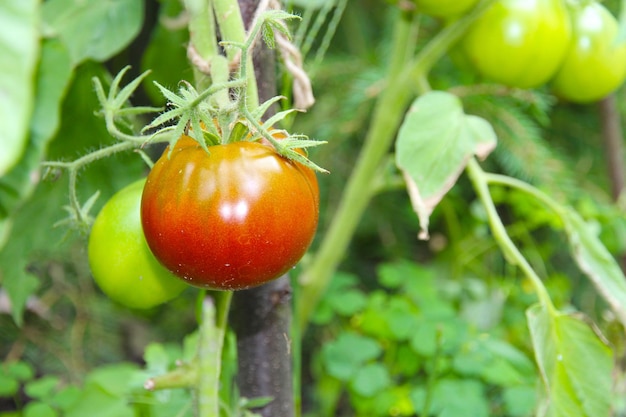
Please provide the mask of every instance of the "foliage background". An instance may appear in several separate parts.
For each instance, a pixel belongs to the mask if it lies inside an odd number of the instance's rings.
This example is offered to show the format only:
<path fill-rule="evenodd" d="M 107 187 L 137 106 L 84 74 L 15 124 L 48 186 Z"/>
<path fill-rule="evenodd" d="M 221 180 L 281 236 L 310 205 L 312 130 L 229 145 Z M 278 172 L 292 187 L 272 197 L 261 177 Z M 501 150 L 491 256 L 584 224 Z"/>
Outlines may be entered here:
<path fill-rule="evenodd" d="M 30 133 L 21 160 L 0 178 L 0 350 L 4 363 L 19 361 L 21 365 L 0 375 L 0 415 L 49 415 L 39 407 L 80 416 L 76 403 L 113 384 L 148 363 L 148 371 L 169 368 L 183 353 L 182 341 L 195 329 L 195 291 L 190 289 L 168 305 L 144 312 L 130 311 L 107 300 L 93 284 L 86 261 L 85 236 L 54 224 L 66 217 L 67 177 L 53 172 L 45 177 L 37 165 L 43 160 L 70 160 L 113 141 L 95 112 L 99 109 L 91 81 L 92 76 L 108 79 L 129 63 L 133 76 L 149 68 L 152 72 L 144 89 L 133 97 L 134 105 L 164 105 L 164 100 L 150 83 L 153 79 L 170 88 L 193 75 L 185 56 L 186 29 L 178 20 L 181 7 L 177 0 L 86 2 L 81 6 L 71 0 L 48 0 L 42 4 L 41 32 L 4 42 L 43 57 L 25 73 L 2 75 L 2 82 L 22 85 L 33 112 L 26 124 Z M 466 416 L 531 416 L 539 387 L 523 310 L 536 301 L 529 284 L 516 270 L 507 265 L 489 234 L 485 215 L 464 177 L 446 197 L 431 219 L 431 241 L 417 241 L 418 224 L 403 186 L 390 171 L 362 219 L 338 272 L 303 340 L 302 399 L 306 415 L 411 415 Z M 489 170 L 516 176 L 575 206 L 584 217 L 593 222 L 604 244 L 618 258 L 626 256 L 626 222 L 624 202 L 613 202 L 604 151 L 599 107 L 559 103 L 547 90 L 502 92 L 495 87 L 475 87 L 481 80 L 455 63 L 454 54 L 446 56 L 432 71 L 431 83 L 435 89 L 451 90 L 461 96 L 467 112 L 490 119 L 498 133 L 499 147 L 486 163 Z M 323 210 L 316 247 L 329 222 L 356 159 L 389 56 L 390 26 L 396 15 L 390 4 L 372 0 L 350 0 L 334 33 L 331 18 L 339 9 L 333 7 L 317 38 L 295 38 L 310 50 L 305 63 L 312 77 L 317 103 L 307 114 L 298 115 L 291 129 L 329 143 L 312 151 L 311 158 L 333 173 L 320 178 Z M 609 338 L 618 357 L 623 357 L 624 341 L 621 327 L 569 258 L 563 236 L 551 230 L 555 221 L 521 193 L 496 189 L 494 196 L 510 233 L 542 276 L 558 308 L 585 310 Z M 83 201 L 99 189 L 95 211 L 117 190 L 147 172 L 139 155 L 129 153 L 92 164 L 79 176 L 79 194 Z M 113 415 L 134 415 L 124 400 L 141 382 L 131 379 L 128 390 L 113 391 L 99 399 Z M 184 415 L 190 399 L 131 397 L 141 404 L 169 403 Z M 13 19 L 40 5 L 28 0 L 20 10 L 0 6 L 0 18 Z M 420 44 L 439 29 L 440 22 L 424 16 Z M 306 18 L 322 15 L 324 2 L 306 12 L 301 1 L 291 3 Z M 622 120 L 626 114 L 626 102 L 622 89 L 615 94 Z M 165 410 L 146 405 L 145 415 L 168 415 Z M 615 415 L 624 415 L 626 405 L 615 400 Z M 3 107 L 4 125 L 17 124 Z M 621 375 L 614 381 L 618 392 L 625 390 Z M 333 38 L 326 52 L 324 33 Z M 605 2 L 616 13 L 617 2 Z M 0 62 L 12 58 L 0 53 Z"/>

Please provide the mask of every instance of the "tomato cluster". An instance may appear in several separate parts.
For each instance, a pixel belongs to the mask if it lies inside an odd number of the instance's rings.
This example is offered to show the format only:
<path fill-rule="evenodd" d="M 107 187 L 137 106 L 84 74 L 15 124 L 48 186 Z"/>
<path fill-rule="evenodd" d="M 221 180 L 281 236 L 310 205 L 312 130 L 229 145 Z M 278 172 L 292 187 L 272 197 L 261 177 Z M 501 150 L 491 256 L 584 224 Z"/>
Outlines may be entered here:
<path fill-rule="evenodd" d="M 113 196 L 98 215 L 91 231 L 88 252 L 93 276 L 104 293 L 124 305 L 136 308 L 149 308 L 177 296 L 187 285 L 216 290 L 237 290 L 257 286 L 279 277 L 295 266 L 311 244 L 317 227 L 319 212 L 319 193 L 316 175 L 312 169 L 279 155 L 269 143 L 242 141 L 211 146 L 207 150 L 189 136 L 182 135 L 170 153 L 168 148 L 154 166 L 146 179 L 133 183 Z M 281 134 L 275 133 L 276 140 L 282 140 Z"/>
<path fill-rule="evenodd" d="M 537 0 L 496 0 L 487 10 L 474 21 L 461 41 L 459 47 L 463 55 L 475 71 L 487 79 L 517 88 L 534 88 L 548 83 L 556 95 L 566 100 L 579 103 L 591 102 L 602 98 L 619 87 L 626 77 L 626 43 L 617 39 L 618 25 L 615 17 L 601 4 L 595 1 Z M 414 0 L 418 10 L 437 16 L 449 16 L 453 13 L 447 1 L 438 2 L 439 7 L 430 0 Z M 452 3 L 466 11 L 477 2 L 466 0 Z"/>

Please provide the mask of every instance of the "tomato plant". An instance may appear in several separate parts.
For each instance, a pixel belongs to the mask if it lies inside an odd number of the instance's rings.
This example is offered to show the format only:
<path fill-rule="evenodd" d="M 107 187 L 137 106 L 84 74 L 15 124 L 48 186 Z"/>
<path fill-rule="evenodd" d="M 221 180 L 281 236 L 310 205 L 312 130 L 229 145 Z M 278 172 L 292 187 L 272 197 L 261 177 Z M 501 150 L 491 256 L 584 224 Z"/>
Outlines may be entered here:
<path fill-rule="evenodd" d="M 482 75 L 494 81 L 514 87 L 529 88 L 540 86 L 549 80 L 556 72 L 566 52 L 571 34 L 571 30 L 566 9 L 561 0 L 502 0 L 494 3 L 469 29 L 461 43 L 461 47 L 472 66 Z"/>
<path fill-rule="evenodd" d="M 94 279 L 100 288 L 107 296 L 123 305 L 134 308 L 149 308 L 163 303 L 179 295 L 187 287 L 154 258 L 146 242 L 141 226 L 140 214 L 141 194 L 146 179 L 141 179 L 129 185 L 115 194 L 105 205 L 96 218 L 90 233 L 88 248 L 89 262 Z"/>
<path fill-rule="evenodd" d="M 594 101 L 600 99 L 613 91 L 622 84 L 626 75 L 626 43 L 617 43 L 618 23 L 614 16 L 601 4 L 593 2 L 585 5 L 571 5 L 571 12 L 573 31 L 573 37 L 563 63 L 552 83 L 553 91 L 559 96 L 570 101 L 582 103 Z"/>
<path fill-rule="evenodd" d="M 415 4 L 420 12 L 423 13 L 438 17 L 449 17 L 462 14 L 471 9 L 479 1 L 477 0 L 415 0 Z"/>
<path fill-rule="evenodd" d="M 209 154 L 190 138 L 184 136 L 170 154 L 167 150 L 150 172 L 144 189 L 142 201 L 142 222 L 148 243 L 156 257 L 172 272 L 194 286 L 224 290 L 243 289 L 259 285 L 282 275 L 295 265 L 308 249 L 316 230 L 319 212 L 319 190 L 314 172 L 308 168 L 279 156 L 270 145 L 245 141 L 209 147 Z"/>

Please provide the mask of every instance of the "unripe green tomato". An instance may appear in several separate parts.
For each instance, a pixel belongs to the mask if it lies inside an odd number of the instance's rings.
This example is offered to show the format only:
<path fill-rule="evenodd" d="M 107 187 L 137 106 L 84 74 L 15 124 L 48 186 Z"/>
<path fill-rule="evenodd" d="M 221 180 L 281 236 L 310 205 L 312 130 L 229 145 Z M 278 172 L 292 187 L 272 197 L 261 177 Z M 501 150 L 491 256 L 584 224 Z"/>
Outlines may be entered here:
<path fill-rule="evenodd" d="M 553 90 L 556 95 L 573 102 L 584 103 L 595 101 L 604 97 L 616 89 L 623 83 L 626 76 L 626 42 L 617 43 L 618 23 L 614 16 L 601 4 L 593 2 L 581 7 L 572 6 L 571 14 L 573 30 L 573 37 L 563 62 L 552 83 Z"/>
<path fill-rule="evenodd" d="M 540 86 L 553 77 L 560 65 L 568 47 L 571 35 L 570 23 L 567 12 L 562 0 L 498 0 L 489 7 L 482 16 L 475 21 L 461 41 L 461 47 L 470 62 L 477 72 L 489 79 L 509 86 L 521 88 L 532 88 Z"/>
<path fill-rule="evenodd" d="M 100 289 L 110 298 L 127 307 L 142 309 L 150 308 L 163 303 L 179 295 L 188 285 L 176 277 L 160 264 L 152 254 L 145 239 L 141 224 L 140 213 L 141 196 L 145 182 L 143 178 L 127 186 L 112 196 L 97 216 L 91 230 L 88 245 L 88 258 L 93 277 Z"/>
<path fill-rule="evenodd" d="M 414 0 L 415 3 L 419 12 L 438 17 L 450 17 L 460 15 L 470 10 L 473 6 L 477 4 L 479 0 Z"/>

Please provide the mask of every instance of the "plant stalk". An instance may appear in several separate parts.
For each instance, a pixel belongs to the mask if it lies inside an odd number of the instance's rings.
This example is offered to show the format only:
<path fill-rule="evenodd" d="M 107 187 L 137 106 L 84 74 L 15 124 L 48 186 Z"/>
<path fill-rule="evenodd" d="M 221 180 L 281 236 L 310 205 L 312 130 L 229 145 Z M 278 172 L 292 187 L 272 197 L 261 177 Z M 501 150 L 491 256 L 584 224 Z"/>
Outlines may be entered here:
<path fill-rule="evenodd" d="M 378 99 L 361 154 L 349 179 L 332 222 L 312 262 L 299 278 L 302 287 L 297 305 L 297 317 L 303 332 L 312 313 L 343 256 L 361 217 L 372 195 L 372 189 L 377 169 L 392 143 L 398 128 L 404 116 L 404 112 L 414 94 L 412 89 L 420 91 L 419 80 L 423 80 L 431 68 L 462 35 L 473 21 L 482 13 L 493 0 L 485 0 L 470 13 L 441 31 L 411 62 L 407 63 L 408 50 L 414 41 L 414 31 L 417 21 L 404 15 L 396 22 L 393 50 L 387 74 L 387 84 Z"/>
<path fill-rule="evenodd" d="M 518 266 L 525 276 L 530 280 L 534 287 L 540 301 L 550 312 L 557 312 L 547 291 L 540 278 L 529 263 L 510 238 L 493 202 L 488 187 L 488 174 L 485 173 L 475 159 L 471 158 L 467 165 L 466 170 L 472 184 L 477 194 L 487 213 L 491 230 L 494 238 L 500 247 L 506 259 L 510 264 Z M 541 198 L 541 201 L 550 202 L 544 198 Z M 539 191 L 531 193 L 537 196 Z"/>
<path fill-rule="evenodd" d="M 197 412 L 199 417 L 219 417 L 219 407 L 220 403 L 219 392 L 219 387 L 221 368 L 222 349 L 226 332 L 227 318 L 232 296 L 232 291 L 215 292 L 215 300 L 209 297 L 204 298 L 202 309 L 202 320 L 199 331 L 200 333 L 198 349 L 198 368 L 196 389 L 197 401 Z"/>

